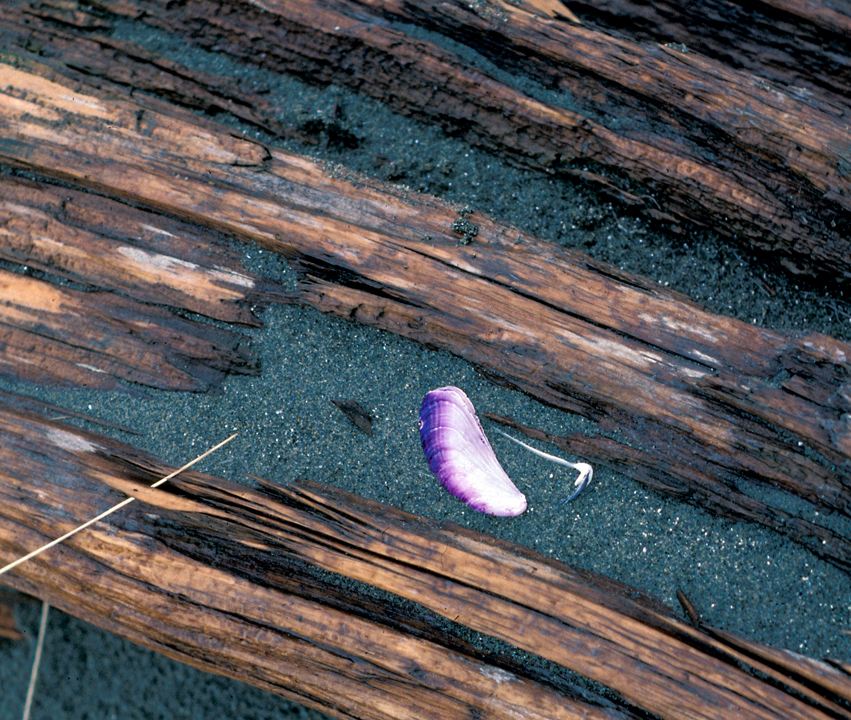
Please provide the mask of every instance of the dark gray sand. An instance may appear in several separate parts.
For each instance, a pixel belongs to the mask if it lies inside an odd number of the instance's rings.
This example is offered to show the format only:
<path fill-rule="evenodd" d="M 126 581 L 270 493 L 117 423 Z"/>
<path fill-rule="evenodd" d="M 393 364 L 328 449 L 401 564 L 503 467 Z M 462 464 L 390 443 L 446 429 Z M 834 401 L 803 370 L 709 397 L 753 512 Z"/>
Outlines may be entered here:
<path fill-rule="evenodd" d="M 501 462 L 529 500 L 529 511 L 515 519 L 498 519 L 475 513 L 446 493 L 430 473 L 419 444 L 416 415 L 425 392 L 449 383 L 465 389 L 478 410 L 502 413 L 553 432 L 596 431 L 593 423 L 543 406 L 519 393 L 493 386 L 463 361 L 390 335 L 301 308 L 273 307 L 263 313 L 264 328 L 249 333 L 263 366 L 260 378 L 229 378 L 221 394 L 151 393 L 146 400 L 123 394 L 1 385 L 140 430 L 141 437 L 113 434 L 178 466 L 237 430 L 240 437 L 200 466 L 202 470 L 244 483 L 248 472 L 281 482 L 303 477 L 331 484 L 421 515 L 453 522 L 525 545 L 569 564 L 601 573 L 655 594 L 676 608 L 675 590 L 682 587 L 708 623 L 759 642 L 813 656 L 851 659 L 851 596 L 847 575 L 774 533 L 751 524 L 732 523 L 649 491 L 600 467 L 589 490 L 568 506 L 557 506 L 571 488 L 573 475 L 526 453 L 485 426 Z M 680 235 L 625 213 L 572 183 L 521 170 L 339 88 L 318 89 L 237 66 L 218 57 L 192 51 L 148 30 L 140 37 L 128 23 L 116 34 L 203 70 L 265 83 L 280 100 L 283 120 L 319 129 L 319 147 L 286 147 L 443 198 L 673 287 L 718 312 L 789 333 L 816 330 L 847 340 L 851 335 L 851 306 L 832 289 L 808 287 L 777 275 L 709 232 L 690 229 Z M 175 663 L 52 609 L 33 715 L 37 719 L 271 718 L 320 716 L 267 693 Z M 21 717 L 41 604 L 23 600 L 16 605 L 26 641 L 0 641 L 0 720 Z M 290 285 L 296 279 L 276 256 L 247 248 L 245 265 Z M 330 401 L 338 398 L 357 400 L 375 419 L 373 437 L 360 432 Z M 266 143 L 274 140 L 221 116 L 219 120 Z M 788 507 L 802 515 L 813 511 L 803 503 L 789 497 Z"/>

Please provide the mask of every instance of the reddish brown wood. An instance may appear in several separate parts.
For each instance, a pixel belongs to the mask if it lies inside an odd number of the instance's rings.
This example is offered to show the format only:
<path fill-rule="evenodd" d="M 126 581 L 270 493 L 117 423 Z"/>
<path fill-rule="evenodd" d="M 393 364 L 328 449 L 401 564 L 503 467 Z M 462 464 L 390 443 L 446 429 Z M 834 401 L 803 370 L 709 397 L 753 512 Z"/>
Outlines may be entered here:
<path fill-rule="evenodd" d="M 810 103 L 753 76 L 675 46 L 646 45 L 611 37 L 579 25 L 555 21 L 545 22 L 523 13 L 512 13 L 505 19 L 471 10 L 468 3 L 432 1 L 413 4 L 395 0 L 366 0 L 376 13 L 423 25 L 464 42 L 499 63 L 552 89 L 569 92 L 569 111 L 551 107 L 539 114 L 520 112 L 518 103 L 510 106 L 524 121 L 506 133 L 504 121 L 492 120 L 493 131 L 480 132 L 514 150 L 516 141 L 540 131 L 536 161 L 557 170 L 559 163 L 591 162 L 641 184 L 669 214 L 713 227 L 762 249 L 780 253 L 791 270 L 814 273 L 818 264 L 827 263 L 828 273 L 847 279 L 849 266 L 848 210 L 851 203 L 851 181 L 834 150 L 846 141 L 845 119 L 830 94 Z M 476 112 L 473 125 L 492 126 L 488 116 Z M 264 5 L 281 12 L 279 0 L 265 0 Z M 471 98 L 486 94 L 465 88 Z"/>
<path fill-rule="evenodd" d="M 554 173 L 584 173 L 588 179 L 605 174 L 605 187 L 654 218 L 701 223 L 767 254 L 790 270 L 846 283 L 851 276 L 849 229 L 851 182 L 843 157 L 847 136 L 843 98 L 834 103 L 829 93 L 812 100 L 683 48 L 622 40 L 581 25 L 458 0 L 406 2 L 399 0 L 254 0 L 190 0 L 175 7 L 162 0 L 134 0 L 134 15 L 206 49 L 221 50 L 247 64 L 295 74 L 311 82 L 347 84 L 380 99 L 399 111 L 442 127 L 510 160 Z M 404 29 L 386 24 L 387 18 L 420 25 L 467 44 L 500 66 L 565 96 L 564 108 L 529 96 L 471 66 L 469 62 L 435 44 L 410 37 Z M 107 77 L 112 73 L 100 63 L 91 63 L 86 72 Z M 123 0 L 114 11 L 127 14 L 128 0 Z M 113 8 L 108 0 L 98 6 Z"/>
<path fill-rule="evenodd" d="M 150 70 L 154 59 L 97 39 L 79 46 L 73 71 L 55 58 L 49 68 L 21 48 L 16 67 L 0 64 L 0 160 L 38 182 L 2 176 L 6 261 L 38 267 L 46 279 L 6 275 L 6 321 L 16 344 L 0 346 L 0 359 L 16 374 L 28 364 L 15 361 L 25 349 L 41 369 L 73 382 L 129 377 L 125 362 L 138 364 L 143 383 L 155 360 L 121 338 L 120 329 L 145 317 L 161 283 L 166 304 L 234 322 L 252 322 L 238 289 L 247 276 L 215 242 L 221 235 L 255 242 L 293 258 L 303 273 L 302 302 L 450 350 L 546 402 L 583 413 L 632 440 L 630 447 L 601 438 L 566 438 L 565 445 L 709 509 L 773 526 L 839 566 L 849 567 L 849 540 L 736 493 L 732 483 L 741 476 L 778 486 L 840 513 L 849 513 L 848 345 L 817 335 L 791 338 L 706 313 L 686 299 L 579 255 L 560 251 L 472 213 L 464 218 L 478 227 L 473 244 L 461 245 L 455 210 L 438 201 L 361 179 L 329 175 L 316 163 L 245 140 L 159 100 L 116 100 L 112 93 L 131 67 L 148 68 L 149 89 L 170 87 L 180 100 L 214 90 L 214 82 L 166 63 L 162 79 Z M 453 528 L 439 528 L 388 508 L 319 486 L 245 488 L 195 474 L 179 481 L 175 491 L 143 488 L 168 469 L 138 451 L 5 407 L 0 422 L 0 561 L 11 559 L 128 493 L 145 502 L 22 568 L 13 583 L 109 630 L 202 668 L 239 677 L 340 717 L 513 717 L 520 709 L 531 717 L 785 717 L 814 719 L 851 717 L 848 666 L 828 666 L 681 623 L 647 597 L 524 551 Z M 200 384 L 217 356 L 227 372 L 240 348 L 228 353 L 159 307 L 155 322 L 174 330 L 167 354 L 182 371 L 181 342 L 204 347 L 186 381 Z M 93 35 L 108 31 L 83 7 L 58 1 L 40 5 L 22 23 L 52 42 L 42 23 L 62 21 L 69 53 L 76 28 Z M 186 263 L 187 287 L 150 267 L 129 283 L 125 266 L 97 262 L 130 245 Z M 515 649 L 532 653 L 592 678 L 610 688 L 606 696 L 571 685 L 514 658 Z M 42 338 L 54 304 L 94 321 L 62 335 L 58 323 Z M 445 620 L 497 637 L 510 650 L 483 653 Z M 96 375 L 67 351 L 91 353 L 96 342 L 111 351 Z M 342 586 L 307 570 L 305 562 L 350 580 Z M 420 604 L 413 610 L 376 597 L 377 590 Z M 94 294 L 63 287 L 56 276 L 102 289 Z M 106 299 L 118 291 L 133 299 L 86 306 L 84 296 Z M 139 232 L 149 222 L 182 240 L 158 245 L 162 232 Z M 99 2 L 133 17 L 136 2 Z M 211 281 L 222 257 L 227 260 L 229 282 Z M 100 51 L 105 47 L 118 59 L 111 75 Z M 45 229 L 60 246 L 51 251 L 37 231 Z M 102 86 L 98 89 L 81 82 L 86 73 Z"/>
<path fill-rule="evenodd" d="M 166 305 L 232 323 L 259 326 L 247 305 L 285 298 L 278 287 L 244 270 L 234 252 L 207 234 L 200 235 L 185 223 L 77 191 L 0 175 L 0 257 L 27 269 L 25 275 L 0 270 L 0 336 L 4 345 L 2 373 L 37 382 L 58 382 L 104 388 L 118 388 L 117 378 L 151 387 L 200 391 L 217 386 L 228 372 L 255 373 L 257 368 L 245 335 L 182 318 L 158 306 Z M 57 277 L 82 285 L 82 290 L 49 282 Z"/>
<path fill-rule="evenodd" d="M 829 0 L 764 0 L 760 2 L 728 2 L 713 0 L 687 4 L 657 0 L 647 3 L 630 0 L 603 0 L 592 2 L 578 0 L 570 4 L 581 16 L 585 25 L 643 42 L 682 43 L 692 52 L 700 53 L 731 67 L 744 70 L 770 83 L 782 86 L 792 94 L 804 99 L 816 96 L 832 105 L 843 106 L 842 115 L 847 118 L 851 96 L 851 71 L 846 60 L 851 53 L 851 15 Z"/>
<path fill-rule="evenodd" d="M 232 332 L 183 319 L 159 308 L 140 304 L 110 293 L 90 293 L 61 287 L 38 279 L 0 269 L 0 373 L 34 382 L 70 384 L 106 389 L 119 387 L 118 379 L 156 388 L 197 391 L 217 386 L 229 372 L 257 373 L 256 363 L 246 345 L 246 339 Z"/>
<path fill-rule="evenodd" d="M 816 673 L 802 660 L 789 660 L 782 675 L 765 664 L 776 652 L 691 628 L 652 598 L 603 578 L 577 571 L 532 552 L 454 527 L 442 527 L 390 507 L 313 483 L 284 487 L 264 482 L 258 490 L 190 472 L 154 491 L 145 486 L 169 470 L 154 458 L 113 441 L 6 408 L 0 416 L 0 431 L 11 440 L 0 447 L 0 564 L 10 560 L 129 494 L 139 501 L 3 576 L 3 581 L 104 628 L 203 669 L 230 675 L 344 718 L 467 718 L 471 716 L 549 718 L 631 718 L 645 712 L 664 719 L 749 717 L 758 720 L 822 720 L 851 717 L 851 710 L 841 704 L 851 693 L 851 680 L 840 671 Z M 521 663 L 511 657 L 518 650 L 537 655 L 609 687 L 608 697 L 569 684 L 550 671 L 543 675 L 532 657 Z M 459 624 L 503 641 L 508 652 L 471 646 L 456 629 Z"/>
<path fill-rule="evenodd" d="M 279 288 L 243 268 L 237 253 L 223 242 L 212 242 L 209 233 L 199 234 L 191 225 L 86 193 L 0 176 L 0 258 L 92 287 L 116 291 L 146 303 L 164 305 L 197 313 L 226 322 L 254 326 L 261 325 L 248 306 L 274 297 Z"/>
<path fill-rule="evenodd" d="M 34 22 L 32 16 L 41 19 L 54 19 L 58 9 L 39 4 L 4 3 L 0 8 L 0 40 L 5 48 L 15 47 L 25 53 L 35 45 L 49 50 L 48 57 L 43 53 L 34 56 L 40 61 L 59 67 L 69 76 L 118 94 L 137 95 L 146 94 L 152 103 L 154 97 L 161 98 L 174 110 L 181 107 L 203 112 L 211 116 L 226 112 L 243 121 L 281 138 L 295 138 L 304 143 L 316 142 L 312 135 L 283 124 L 276 118 L 275 105 L 263 88 L 251 83 L 242 83 L 221 75 L 209 75 L 153 54 L 141 47 L 109 36 L 111 25 L 101 20 L 100 32 L 78 32 L 73 23 L 55 22 Z M 130 3 L 112 2 L 109 6 L 110 12 L 132 18 L 140 17 L 144 13 Z M 94 6 L 85 4 L 77 13 L 91 12 Z"/>

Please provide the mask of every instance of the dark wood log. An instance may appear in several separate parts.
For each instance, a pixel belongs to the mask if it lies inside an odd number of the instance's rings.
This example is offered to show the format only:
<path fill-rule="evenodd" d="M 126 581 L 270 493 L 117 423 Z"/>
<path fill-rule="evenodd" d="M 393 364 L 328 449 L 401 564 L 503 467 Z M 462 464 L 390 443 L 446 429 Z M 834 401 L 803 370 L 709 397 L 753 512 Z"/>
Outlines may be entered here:
<path fill-rule="evenodd" d="M 836 4 L 817 0 L 766 0 L 754 2 L 721 2 L 714 0 L 685 4 L 654 0 L 653 4 L 629 0 L 603 0 L 591 3 L 578 0 L 570 3 L 573 10 L 581 15 L 583 24 L 645 42 L 682 43 L 692 52 L 697 52 L 732 67 L 745 70 L 800 97 L 821 96 L 830 105 L 845 106 L 842 115 L 846 118 L 851 102 L 851 71 L 847 59 L 851 54 L 851 15 Z"/>
<path fill-rule="evenodd" d="M 299 299 L 315 307 L 453 352 L 542 401 L 598 421 L 603 429 L 619 430 L 630 447 L 598 438 L 608 451 L 589 452 L 635 478 L 687 500 L 766 524 L 840 567 L 851 568 L 851 540 L 824 525 L 795 518 L 737 490 L 737 478 L 743 477 L 794 493 L 831 512 L 849 514 L 851 433 L 847 367 L 851 346 L 817 334 L 793 338 L 705 312 L 682 296 L 577 254 L 566 252 L 475 215 L 475 243 L 463 244 L 458 221 L 472 225 L 472 220 L 433 198 L 406 193 L 381 184 L 330 175 L 312 161 L 240 139 L 207 126 L 61 85 L 32 73 L 0 65 L 0 83 L 6 89 L 0 117 L 11 139 L 0 145 L 0 155 L 6 162 L 197 222 L 295 258 L 304 275 Z"/>
<path fill-rule="evenodd" d="M 29 9 L 29 13 L 62 21 L 67 28 L 85 27 L 89 37 L 115 13 L 168 30 L 205 49 L 221 50 L 247 64 L 295 74 L 312 82 L 346 84 L 381 100 L 402 113 L 442 126 L 477 145 L 525 165 L 555 173 L 574 174 L 600 186 L 650 216 L 675 222 L 687 221 L 710 227 L 782 263 L 788 269 L 846 285 L 851 275 L 849 228 L 851 182 L 841 150 L 847 141 L 844 97 L 835 101 L 827 90 L 812 99 L 675 45 L 660 46 L 620 39 L 576 24 L 515 11 L 505 2 L 497 9 L 456 0 L 409 2 L 398 0 L 254 0 L 193 0 L 173 6 L 164 0 L 101 0 L 96 7 L 106 11 L 84 24 L 81 5 L 70 20 L 53 10 Z M 533 98 L 440 46 L 414 37 L 387 20 L 418 25 L 461 42 L 505 69 L 540 86 Z M 83 65 L 85 73 L 119 83 L 126 70 L 93 59 Z M 120 56 L 129 53 L 106 40 L 109 50 Z M 21 44 L 32 41 L 28 26 Z M 222 102 L 233 96 L 226 88 Z"/>
<path fill-rule="evenodd" d="M 262 482 L 258 490 L 196 473 L 185 473 L 155 491 L 146 486 L 169 470 L 156 459 L 113 441 L 7 408 L 0 415 L 0 430 L 9 441 L 0 445 L 0 563 L 7 562 L 111 505 L 126 493 L 138 501 L 2 577 L 3 581 L 93 623 L 191 665 L 241 679 L 342 718 L 514 718 L 629 718 L 633 717 L 816 720 L 851 717 L 851 679 L 842 671 L 685 624 L 651 597 L 591 574 L 579 572 L 527 550 L 452 526 L 445 527 L 339 490 L 308 483 L 284 487 Z M 607 695 L 571 683 L 535 656 L 608 687 Z M 461 639 L 465 627 L 501 641 L 502 646 Z"/>
<path fill-rule="evenodd" d="M 369 78 L 362 85 L 384 101 L 404 105 L 403 110 L 428 119 L 453 123 L 472 141 L 547 170 L 602 168 L 624 192 L 625 202 L 659 203 L 665 214 L 711 227 L 758 249 L 778 254 L 787 268 L 846 282 L 849 276 L 851 180 L 835 150 L 847 139 L 846 122 L 831 97 L 812 104 L 754 77 L 672 46 L 648 46 L 614 38 L 570 23 L 542 20 L 519 11 L 500 18 L 462 2 L 371 0 L 365 3 L 337 3 L 339 15 L 333 19 L 335 43 L 361 41 L 369 51 L 351 53 L 316 71 L 331 73 L 334 66 L 345 68 L 332 79 L 341 83 L 344 74 Z M 431 62 L 416 62 L 412 43 L 400 43 L 395 29 L 380 33 L 361 24 L 354 6 L 369 5 L 376 15 L 417 24 L 460 41 L 505 67 L 552 90 L 569 93 L 564 107 L 543 104 L 469 68 L 469 64 L 430 45 L 425 50 Z M 304 17 L 279 0 L 265 0 L 261 6 L 303 27 Z M 406 88 L 397 87 L 400 81 L 382 82 L 390 62 L 398 66 Z M 422 93 L 437 84 L 441 90 L 426 100 Z"/>

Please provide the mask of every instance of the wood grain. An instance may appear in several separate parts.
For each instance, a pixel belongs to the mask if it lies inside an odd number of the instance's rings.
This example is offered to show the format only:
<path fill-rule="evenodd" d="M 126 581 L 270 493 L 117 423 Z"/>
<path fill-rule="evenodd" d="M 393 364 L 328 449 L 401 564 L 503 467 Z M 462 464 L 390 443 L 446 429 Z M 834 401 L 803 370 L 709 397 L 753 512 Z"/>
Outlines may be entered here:
<path fill-rule="evenodd" d="M 145 303 L 170 306 L 226 322 L 257 327 L 260 323 L 248 305 L 271 298 L 278 288 L 242 268 L 236 252 L 222 241 L 211 243 L 209 233 L 199 235 L 190 225 L 87 193 L 0 176 L 0 211 L 3 221 L 0 231 L 0 258 L 94 288 L 116 291 Z"/>
<path fill-rule="evenodd" d="M 659 718 L 778 718 L 805 720 L 850 717 L 851 680 L 839 670 L 814 671 L 805 661 L 685 625 L 654 599 L 601 577 L 575 570 L 537 554 L 454 527 L 443 527 L 389 507 L 310 482 L 284 487 L 265 482 L 255 489 L 191 472 L 154 491 L 145 487 L 169 470 L 153 458 L 115 442 L 11 409 L 0 414 L 0 430 L 13 440 L 0 448 L 0 563 L 9 560 L 120 499 L 119 487 L 138 502 L 20 567 L 3 580 L 95 624 L 188 663 L 269 689 L 338 717 L 387 718 L 516 717 L 520 707 L 528 718 L 631 718 L 648 712 Z M 536 659 L 511 660 L 518 650 L 538 656 L 608 687 L 608 695 L 570 682 L 551 667 L 545 677 Z M 469 628 L 501 641 L 502 646 L 470 645 L 458 628 Z"/>
<path fill-rule="evenodd" d="M 766 0 L 755 2 L 727 2 L 711 0 L 686 5 L 662 0 L 646 3 L 629 0 L 602 0 L 591 3 L 580 0 L 570 3 L 575 11 L 581 14 L 585 25 L 643 42 L 682 43 L 691 52 L 696 52 L 733 67 L 744 70 L 803 99 L 816 96 L 827 103 L 821 107 L 840 106 L 842 116 L 846 117 L 851 99 L 851 69 L 845 60 L 851 53 L 851 15 L 832 2 L 820 0 Z"/>
<path fill-rule="evenodd" d="M 214 389 L 227 373 L 259 371 L 244 337 L 225 325 L 257 325 L 253 303 L 294 300 L 449 351 L 548 404 L 595 419 L 607 435 L 550 437 L 531 427 L 523 430 L 711 511 L 769 526 L 842 568 L 851 569 L 851 541 L 832 526 L 787 513 L 782 502 L 756 500 L 739 487 L 741 479 L 799 496 L 821 512 L 845 516 L 851 511 L 849 345 L 815 334 L 792 338 L 708 313 L 681 295 L 428 197 L 356 177 L 242 137 L 188 111 L 226 112 L 279 138 L 308 136 L 275 120 L 275 105 L 254 86 L 199 72 L 109 36 L 119 18 L 147 23 L 248 64 L 295 72 L 319 82 L 345 82 L 518 162 L 599 183 L 623 202 L 662 220 L 703 222 L 777 254 L 797 272 L 847 274 L 847 192 L 841 103 L 832 104 L 828 83 L 818 102 L 764 84 L 713 59 L 510 10 L 490 15 L 461 2 L 192 0 L 166 6 L 158 0 L 9 1 L 0 10 L 0 370 L 13 377 L 104 388 L 147 386 L 189 390 Z M 266 688 L 338 717 L 723 718 L 851 718 L 850 669 L 759 646 L 710 627 L 687 625 L 653 599 L 615 582 L 567 568 L 519 547 L 426 521 L 318 484 L 238 486 L 195 473 L 159 491 L 145 487 L 169 470 L 150 455 L 32 414 L 58 409 L 0 397 L 0 563 L 13 559 L 129 494 L 140 502 L 3 579 L 91 622 L 180 660 Z M 389 20 L 417 24 L 487 54 L 499 47 L 512 72 L 531 75 L 577 101 L 569 110 L 529 97 Z M 296 296 L 244 270 L 229 242 L 248 241 L 288 257 L 302 274 Z M 779 0 L 771 4 L 811 25 L 841 20 Z"/>
<path fill-rule="evenodd" d="M 688 222 L 711 228 L 795 272 L 846 285 L 851 275 L 849 224 L 851 181 L 844 158 L 847 146 L 844 94 L 825 92 L 813 99 L 677 45 L 641 43 L 573 23 L 457 0 L 333 0 L 190 0 L 175 7 L 162 0 L 103 0 L 98 6 L 149 23 L 208 51 L 226 50 L 230 58 L 321 84 L 341 83 L 376 98 L 402 113 L 434 125 L 513 162 L 548 172 L 581 177 L 652 218 L 674 224 Z M 411 24 L 462 44 L 516 77 L 512 82 L 492 69 L 480 70 L 463 56 L 407 30 Z M 85 73 L 108 78 L 115 73 L 101 61 L 88 62 Z M 537 85 L 537 90 L 517 90 L 522 83 Z"/>
<path fill-rule="evenodd" d="M 198 391 L 217 387 L 227 373 L 257 373 L 257 363 L 243 334 L 176 315 L 167 308 L 201 314 L 225 322 L 253 326 L 260 324 L 248 305 L 286 299 L 280 288 L 244 270 L 234 252 L 208 233 L 199 236 L 189 225 L 87 193 L 0 175 L 0 257 L 24 272 L 0 269 L 0 333 L 5 351 L 0 357 L 0 373 L 30 381 L 80 385 L 108 389 L 122 387 L 120 380 L 155 388 Z"/>
<path fill-rule="evenodd" d="M 229 372 L 256 374 L 257 367 L 244 338 L 235 333 L 186 320 L 153 306 L 143 306 L 115 295 L 64 288 L 43 280 L 0 269 L 0 341 L 3 351 L 0 361 L 0 373 L 33 382 L 67 384 L 104 389 L 117 389 L 123 380 L 154 388 L 195 391 L 217 386 Z"/>

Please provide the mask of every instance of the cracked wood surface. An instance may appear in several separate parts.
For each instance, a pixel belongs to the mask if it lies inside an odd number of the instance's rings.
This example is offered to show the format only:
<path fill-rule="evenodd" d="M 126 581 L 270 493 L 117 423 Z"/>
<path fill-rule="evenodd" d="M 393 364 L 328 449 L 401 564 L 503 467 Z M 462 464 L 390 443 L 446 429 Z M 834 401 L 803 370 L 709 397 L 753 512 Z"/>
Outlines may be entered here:
<path fill-rule="evenodd" d="M 630 0 L 572 0 L 571 7 L 583 16 L 583 23 L 600 30 L 643 42 L 683 43 L 690 52 L 697 52 L 732 67 L 742 69 L 765 81 L 783 86 L 786 91 L 801 98 L 818 96 L 823 108 L 834 110 L 847 119 L 851 103 L 851 67 L 847 60 L 851 52 L 851 13 L 828 0 L 759 0 L 755 2 L 727 2 L 723 0 L 708 0 L 687 4 L 657 0 L 647 3 Z"/>
<path fill-rule="evenodd" d="M 0 269 L 0 336 L 4 345 L 0 366 L 1 373 L 33 381 L 79 385 L 104 389 L 119 388 L 119 379 L 154 388 L 199 391 L 217 387 L 228 373 L 257 374 L 258 367 L 244 335 L 224 327 L 216 327 L 175 315 L 169 308 L 178 308 L 237 325 L 256 326 L 260 324 L 246 305 L 283 297 L 273 284 L 244 271 L 234 253 L 207 234 L 202 237 L 184 223 L 75 190 L 45 185 L 23 179 L 0 175 L 0 258 L 26 268 L 24 275 Z M 64 285 L 50 281 L 50 277 L 66 280 Z"/>
<path fill-rule="evenodd" d="M 651 597 L 604 578 L 569 567 L 528 550 L 452 526 L 443 526 L 340 490 L 305 482 L 283 487 L 260 480 L 257 489 L 188 471 L 155 491 L 146 486 L 170 471 L 161 462 L 126 445 L 7 407 L 0 416 L 0 430 L 9 441 L 0 446 L 0 563 L 8 562 L 129 495 L 138 501 L 14 570 L 2 581 L 133 641 L 200 668 L 234 677 L 342 718 L 465 718 L 475 715 L 498 718 L 572 718 L 626 719 L 639 717 L 776 720 L 815 720 L 850 717 L 851 683 L 844 671 L 708 629 L 691 628 Z M 559 669 L 574 671 L 608 688 L 607 694 L 574 682 Z M 501 644 L 470 642 L 466 627 L 498 640 Z M 548 666 L 517 652 L 531 653 L 556 665 Z"/>
<path fill-rule="evenodd" d="M 25 345 L 49 337 L 54 347 L 29 346 L 41 379 L 113 387 L 171 378 L 169 388 L 212 388 L 228 371 L 257 369 L 238 334 L 176 318 L 175 311 L 199 313 L 226 323 L 255 325 L 250 303 L 294 299 L 243 269 L 221 242 L 239 238 L 285 254 L 303 271 L 298 300 L 451 351 L 547 403 L 591 417 L 621 437 L 546 438 L 658 489 L 721 514 L 762 522 L 840 567 L 850 568 L 849 537 L 738 492 L 739 477 L 783 488 L 834 514 L 849 515 L 848 345 L 823 336 L 788 337 L 707 313 L 675 292 L 469 214 L 478 231 L 472 244 L 460 245 L 456 212 L 444 203 L 360 178 L 331 174 L 312 161 L 244 140 L 179 108 L 184 104 L 216 113 L 223 108 L 280 136 L 300 131 L 275 125 L 260 94 L 157 58 L 105 36 L 111 23 L 74 2 L 31 3 L 28 15 L 0 7 L 0 30 L 6 42 L 23 28 L 38 56 L 9 41 L 0 66 L 0 144 L 3 259 L 34 268 L 6 306 Z M 547 717 L 629 718 L 638 710 L 664 717 L 731 717 L 848 717 L 848 664 L 828 665 L 744 641 L 721 631 L 685 626 L 646 597 L 515 548 L 429 523 L 330 489 L 308 485 L 250 490 L 193 474 L 172 491 L 147 493 L 141 486 L 168 470 L 128 447 L 37 419 L 18 404 L 4 410 L 5 431 L 20 444 L 5 447 L 0 553 L 9 560 L 109 504 L 119 489 L 146 502 L 20 571 L 14 584 L 111 631 L 203 668 L 235 676 L 340 717 L 510 716 L 517 706 Z M 514 659 L 513 650 L 484 652 L 432 617 L 317 580 L 304 562 L 367 583 L 603 683 L 607 697 Z M 44 333 L 57 302 L 75 318 L 97 317 L 85 342 Z M 13 342 L 0 347 L 8 371 L 23 375 Z M 163 99 L 117 100 L 136 83 Z M 131 320 L 166 329 L 140 343 Z M 133 18 L 138 2 L 95 2 Z M 182 342 L 215 349 L 187 363 Z M 75 483 L 74 509 L 66 512 L 69 495 L 62 479 Z M 90 593 L 92 572 L 105 583 L 102 595 Z M 21 302 L 31 294 L 45 301 L 40 309 Z M 218 566 L 220 550 L 232 567 Z"/>
<path fill-rule="evenodd" d="M 127 85 L 136 81 L 129 73 L 144 55 L 105 37 L 111 17 L 129 17 L 167 31 L 204 50 L 221 51 L 251 66 L 295 74 L 310 82 L 344 84 L 381 100 L 397 111 L 439 126 L 513 162 L 549 172 L 576 175 L 650 217 L 676 224 L 686 221 L 709 227 L 764 254 L 792 271 L 846 284 L 851 276 L 849 229 L 851 178 L 847 170 L 847 90 L 841 75 L 813 96 L 781 84 L 788 75 L 752 74 L 673 44 L 658 45 L 610 35 L 586 26 L 499 7 L 449 0 L 286 0 L 192 0 L 175 5 L 162 0 L 100 0 L 102 12 L 88 15 L 82 8 L 59 10 L 45 2 L 22 3 L 23 17 L 62 23 L 61 32 L 9 15 L 9 41 L 26 47 L 37 42 L 68 50 L 68 27 L 122 61 L 116 66 L 94 57 L 69 63 L 71 69 L 91 78 Z M 185 99 L 188 107 L 218 106 L 273 132 L 276 125 L 265 98 L 226 79 L 221 93 L 210 79 L 194 74 L 200 86 Z M 809 52 L 791 51 L 828 66 L 844 48 L 842 16 L 819 4 L 801 9 L 802 44 Z M 529 95 L 436 43 L 410 33 L 405 23 L 462 43 L 521 80 L 540 86 Z M 170 99 L 187 80 L 167 62 L 141 75 L 140 87 Z M 807 40 L 827 25 L 834 50 L 813 50 Z M 794 11 L 781 7 L 787 33 L 795 33 Z"/>
<path fill-rule="evenodd" d="M 680 295 L 577 254 L 563 251 L 473 214 L 479 230 L 472 245 L 459 243 L 456 211 L 440 201 L 366 180 L 332 175 L 310 160 L 232 136 L 213 127 L 66 85 L 4 64 L 0 77 L 6 94 L 0 112 L 7 133 L 0 144 L 0 156 L 11 165 L 144 206 L 250 241 L 293 258 L 304 276 L 298 299 L 320 309 L 448 350 L 544 402 L 598 421 L 603 430 L 621 433 L 620 440 L 597 440 L 608 445 L 607 465 L 687 501 L 768 525 L 840 567 L 851 568 L 851 540 L 818 521 L 817 512 L 800 518 L 740 492 L 736 479 L 742 477 L 804 497 L 815 508 L 848 516 L 851 397 L 846 370 L 851 346 L 817 333 L 793 338 L 706 312 Z M 632 465 L 622 461 L 642 453 L 655 457 Z"/>

